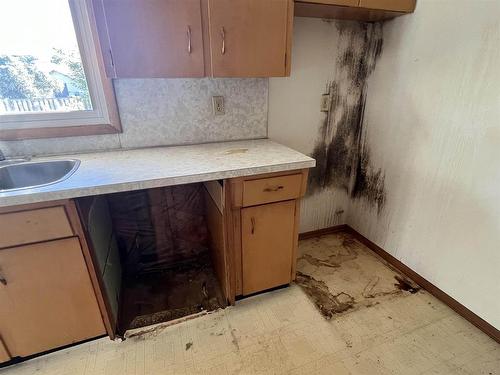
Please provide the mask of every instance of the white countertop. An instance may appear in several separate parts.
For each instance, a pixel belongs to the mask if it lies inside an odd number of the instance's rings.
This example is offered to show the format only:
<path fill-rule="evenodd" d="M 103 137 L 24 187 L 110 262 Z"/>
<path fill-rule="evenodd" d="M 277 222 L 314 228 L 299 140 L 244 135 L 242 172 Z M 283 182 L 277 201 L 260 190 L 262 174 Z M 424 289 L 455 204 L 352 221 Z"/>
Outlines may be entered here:
<path fill-rule="evenodd" d="M 79 159 L 81 163 L 77 171 L 65 181 L 39 188 L 0 193 L 0 207 L 39 202 L 151 188 L 197 182 L 314 167 L 315 160 L 294 150 L 267 139 L 169 147 L 160 147 L 92 153 L 39 158 L 33 160 L 68 159 Z"/>

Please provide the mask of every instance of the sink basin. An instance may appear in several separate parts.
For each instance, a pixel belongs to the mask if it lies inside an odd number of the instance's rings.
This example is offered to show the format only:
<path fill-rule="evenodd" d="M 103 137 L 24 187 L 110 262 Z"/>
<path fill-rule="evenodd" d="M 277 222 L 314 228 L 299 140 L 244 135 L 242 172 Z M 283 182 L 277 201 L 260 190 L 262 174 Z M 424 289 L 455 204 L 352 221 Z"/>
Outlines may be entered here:
<path fill-rule="evenodd" d="M 22 162 L 0 166 L 0 192 L 6 192 L 23 189 L 35 188 L 60 182 L 68 178 L 76 171 L 80 164 L 80 160 L 70 159 L 64 160 L 37 161 L 29 162 Z"/>

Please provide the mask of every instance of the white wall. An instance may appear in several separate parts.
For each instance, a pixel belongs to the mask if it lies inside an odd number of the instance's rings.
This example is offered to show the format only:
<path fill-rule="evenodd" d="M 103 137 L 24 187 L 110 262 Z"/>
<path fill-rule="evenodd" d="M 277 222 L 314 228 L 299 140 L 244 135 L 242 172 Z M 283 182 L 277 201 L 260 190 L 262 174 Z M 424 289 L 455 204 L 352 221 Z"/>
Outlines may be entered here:
<path fill-rule="evenodd" d="M 270 78 L 269 83 L 269 106 L 268 129 L 269 138 L 293 148 L 306 154 L 311 155 L 320 134 L 320 129 L 328 115 L 320 110 L 320 100 L 328 85 L 335 78 L 335 71 L 339 52 L 337 47 L 341 40 L 338 23 L 309 18 L 295 18 L 292 55 L 292 69 L 291 76 L 287 78 Z M 331 187 L 307 196 L 303 201 L 301 212 L 301 232 L 309 231 L 344 223 L 348 202 L 348 195 L 344 191 Z"/>
<path fill-rule="evenodd" d="M 365 118 L 367 137 L 373 163 L 383 166 L 385 174 L 386 203 L 381 214 L 367 208 L 360 200 L 350 204 L 347 223 L 496 327 L 500 329 L 500 0 L 419 0 L 416 13 L 385 23 L 383 53 L 369 82 Z"/>

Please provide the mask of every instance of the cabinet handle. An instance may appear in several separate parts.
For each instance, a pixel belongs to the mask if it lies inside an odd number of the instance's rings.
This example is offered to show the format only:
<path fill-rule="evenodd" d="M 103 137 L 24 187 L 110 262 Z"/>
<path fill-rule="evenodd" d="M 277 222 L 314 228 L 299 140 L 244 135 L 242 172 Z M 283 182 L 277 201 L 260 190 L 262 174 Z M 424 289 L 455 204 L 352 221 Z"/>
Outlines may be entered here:
<path fill-rule="evenodd" d="M 221 27 L 221 33 L 222 43 L 221 54 L 224 55 L 226 50 L 225 45 L 225 31 L 224 27 Z"/>
<path fill-rule="evenodd" d="M 254 234 L 255 230 L 255 219 L 253 216 L 251 219 L 251 234 Z"/>
<path fill-rule="evenodd" d="M 265 192 L 274 192 L 284 189 L 284 186 L 280 185 L 279 186 L 269 187 L 265 188 L 264 191 Z"/>
<path fill-rule="evenodd" d="M 187 50 L 190 55 L 192 51 L 191 32 L 191 29 L 189 25 L 187 28 L 187 33 L 188 43 Z"/>

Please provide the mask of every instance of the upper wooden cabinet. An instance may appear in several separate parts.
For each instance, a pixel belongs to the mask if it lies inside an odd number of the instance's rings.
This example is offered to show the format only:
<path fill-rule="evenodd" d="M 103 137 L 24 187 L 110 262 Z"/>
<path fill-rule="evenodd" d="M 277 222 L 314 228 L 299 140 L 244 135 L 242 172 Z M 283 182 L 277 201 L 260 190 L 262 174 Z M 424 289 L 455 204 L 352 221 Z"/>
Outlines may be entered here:
<path fill-rule="evenodd" d="M 414 11 L 416 6 L 416 0 L 359 0 L 359 7 L 364 8 L 374 9 L 378 9 L 390 11 L 405 12 L 405 13 Z"/>
<path fill-rule="evenodd" d="M 416 0 L 295 0 L 295 14 L 300 17 L 310 17 L 357 20 L 362 21 L 379 21 L 388 19 L 403 15 L 414 11 L 416 6 Z"/>
<path fill-rule="evenodd" d="M 315 4 L 332 5 L 345 6 L 349 6 L 356 7 L 360 4 L 359 3 L 360 0 L 309 0 L 311 1 L 307 0 L 301 1 L 303 0 L 297 0 L 300 2 L 310 3 Z"/>
<path fill-rule="evenodd" d="M 201 6 L 200 0 L 149 0 L 145 1 L 129 0 L 94 0 L 93 2 L 103 55 L 111 59 L 111 68 L 108 74 L 118 78 L 191 77 L 200 77 L 205 76 L 202 27 Z"/>
<path fill-rule="evenodd" d="M 224 77 L 265 77 L 290 75 L 290 55 L 293 14 L 293 0 L 149 0 L 145 1 L 131 0 L 92 0 L 99 36 L 101 48 L 106 61 L 106 69 L 108 76 L 116 78 L 195 77 L 211 76 Z"/>
<path fill-rule="evenodd" d="M 293 2 L 289 0 L 208 0 L 209 35 L 210 39 L 211 73 L 216 77 L 251 77 L 284 76 L 289 75 L 289 60 L 293 15 Z"/>

